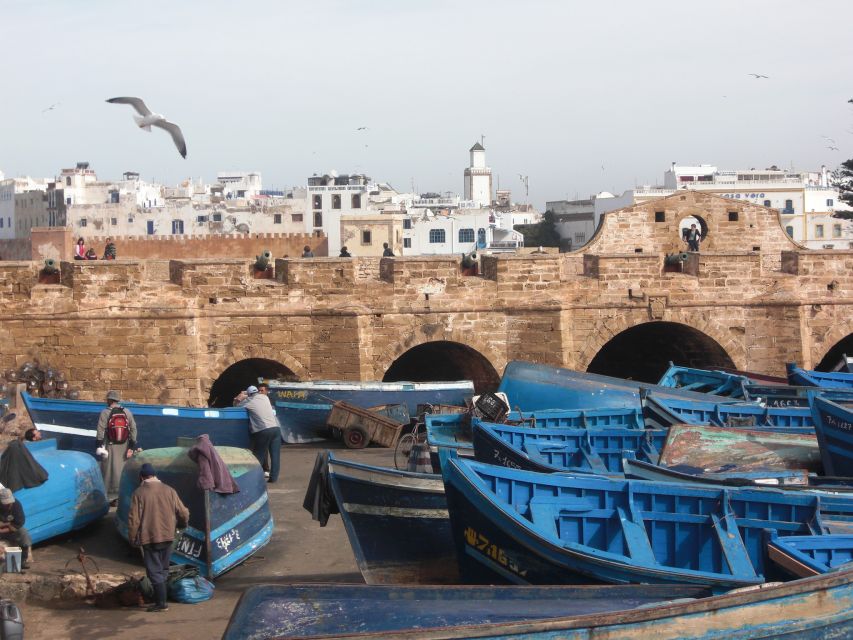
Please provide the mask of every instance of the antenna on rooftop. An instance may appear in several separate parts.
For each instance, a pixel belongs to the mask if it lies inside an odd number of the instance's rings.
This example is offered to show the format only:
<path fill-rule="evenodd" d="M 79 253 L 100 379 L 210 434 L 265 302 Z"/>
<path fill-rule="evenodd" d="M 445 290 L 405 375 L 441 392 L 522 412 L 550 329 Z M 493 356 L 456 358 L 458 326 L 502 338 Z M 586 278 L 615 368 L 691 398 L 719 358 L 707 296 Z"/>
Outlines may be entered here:
<path fill-rule="evenodd" d="M 529 189 L 529 176 L 518 174 L 519 179 L 521 180 L 525 187 L 525 205 L 529 204 L 528 203 Z"/>

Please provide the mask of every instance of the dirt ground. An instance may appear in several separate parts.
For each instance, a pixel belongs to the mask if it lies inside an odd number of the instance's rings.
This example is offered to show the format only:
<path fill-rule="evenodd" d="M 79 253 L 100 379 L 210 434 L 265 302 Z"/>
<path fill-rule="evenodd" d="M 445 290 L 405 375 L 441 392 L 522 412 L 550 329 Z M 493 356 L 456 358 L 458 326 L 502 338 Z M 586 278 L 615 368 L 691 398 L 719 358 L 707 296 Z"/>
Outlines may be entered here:
<path fill-rule="evenodd" d="M 269 491 L 275 526 L 271 542 L 246 562 L 217 579 L 215 597 L 208 602 L 191 605 L 170 603 L 169 612 L 148 613 L 143 609 L 102 610 L 84 605 L 60 609 L 28 604 L 21 605 L 27 639 L 76 640 L 119 637 L 140 640 L 171 638 L 188 638 L 203 640 L 221 637 L 239 597 L 247 587 L 261 583 L 330 582 L 363 582 L 339 516 L 333 515 L 322 529 L 301 506 L 317 452 L 325 448 L 339 448 L 336 442 L 322 445 L 285 445 L 282 454 L 282 475 Z M 33 571 L 50 572 L 63 569 L 82 547 L 97 563 L 102 572 L 123 573 L 144 571 L 140 558 L 132 553 L 115 531 L 112 511 L 103 521 L 71 536 L 39 545 L 34 550 Z M 373 464 L 394 465 L 392 456 L 388 449 L 369 448 L 361 451 L 346 451 L 345 457 Z M 80 567 L 76 559 L 70 566 Z"/>

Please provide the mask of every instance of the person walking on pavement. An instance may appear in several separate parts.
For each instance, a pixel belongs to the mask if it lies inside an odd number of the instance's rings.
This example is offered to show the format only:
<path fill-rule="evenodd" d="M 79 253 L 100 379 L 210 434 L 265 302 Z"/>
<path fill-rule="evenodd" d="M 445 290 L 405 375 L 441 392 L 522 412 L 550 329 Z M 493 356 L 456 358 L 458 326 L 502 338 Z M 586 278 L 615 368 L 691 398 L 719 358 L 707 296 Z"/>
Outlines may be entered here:
<path fill-rule="evenodd" d="M 176 529 L 187 528 L 189 520 L 189 512 L 173 488 L 163 483 L 157 478 L 154 466 L 145 462 L 140 469 L 140 486 L 132 493 L 130 509 L 128 515 L 128 539 L 132 545 L 142 548 L 146 573 L 154 589 L 155 603 L 147 608 L 147 612 L 157 612 L 169 610 L 166 603 L 169 560 Z"/>
<path fill-rule="evenodd" d="M 112 390 L 107 393 L 106 399 L 107 407 L 101 411 L 99 416 L 96 435 L 96 456 L 99 460 L 108 498 L 111 502 L 118 498 L 119 484 L 125 460 L 131 457 L 136 447 L 137 437 L 137 428 L 133 414 L 126 408 L 122 406 L 119 392 Z"/>
<path fill-rule="evenodd" d="M 270 461 L 270 469 L 268 482 L 273 483 L 277 481 L 280 469 L 280 456 L 282 443 L 280 427 L 268 396 L 259 392 L 258 387 L 252 385 L 235 397 L 236 405 L 246 408 L 249 415 L 250 425 L 250 437 L 252 444 L 252 451 L 259 463 L 263 464 L 268 453 Z"/>

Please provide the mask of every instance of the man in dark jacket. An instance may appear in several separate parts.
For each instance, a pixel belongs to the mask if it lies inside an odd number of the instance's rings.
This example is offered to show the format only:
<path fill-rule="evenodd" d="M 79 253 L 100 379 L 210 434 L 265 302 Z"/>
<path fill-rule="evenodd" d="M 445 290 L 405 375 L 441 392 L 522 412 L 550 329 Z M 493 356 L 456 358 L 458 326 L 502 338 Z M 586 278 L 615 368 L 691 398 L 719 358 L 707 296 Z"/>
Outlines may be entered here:
<path fill-rule="evenodd" d="M 0 490 L 0 539 L 11 542 L 22 548 L 22 569 L 29 568 L 28 560 L 30 555 L 31 539 L 27 530 L 24 526 L 25 522 L 25 514 L 21 504 L 15 498 L 11 490 L 4 488 Z"/>
<path fill-rule="evenodd" d="M 176 529 L 187 527 L 189 518 L 189 512 L 180 499 L 174 489 L 158 480 L 153 466 L 149 463 L 144 463 L 140 469 L 140 485 L 132 495 L 130 509 L 128 515 L 128 539 L 132 545 L 142 547 L 146 573 L 153 586 L 155 597 L 155 603 L 148 607 L 147 611 L 156 612 L 169 610 L 166 602 L 169 560 Z"/>
<path fill-rule="evenodd" d="M 388 246 L 390 245 L 387 242 L 383 243 L 383 257 L 394 257 L 394 255 L 393 250 Z"/>

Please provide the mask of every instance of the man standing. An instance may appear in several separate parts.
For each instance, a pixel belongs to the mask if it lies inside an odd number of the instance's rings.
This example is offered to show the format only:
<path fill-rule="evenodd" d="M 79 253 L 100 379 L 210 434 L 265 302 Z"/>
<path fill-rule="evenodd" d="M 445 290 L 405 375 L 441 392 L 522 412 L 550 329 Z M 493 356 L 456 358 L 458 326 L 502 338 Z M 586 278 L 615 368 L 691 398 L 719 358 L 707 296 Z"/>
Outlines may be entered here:
<path fill-rule="evenodd" d="M 390 245 L 387 242 L 383 243 L 383 257 L 394 257 L 394 255 L 393 250 L 388 246 Z"/>
<path fill-rule="evenodd" d="M 698 252 L 699 250 L 699 244 L 701 237 L 701 235 L 695 223 L 693 223 L 687 233 L 688 250 Z"/>
<path fill-rule="evenodd" d="M 24 528 L 25 520 L 25 515 L 22 505 L 16 500 L 12 491 L 4 487 L 0 492 L 0 539 L 9 541 L 22 548 L 22 569 L 29 569 L 28 559 L 30 555 L 31 541 L 28 531 Z"/>
<path fill-rule="evenodd" d="M 259 392 L 258 387 L 252 385 L 238 395 L 235 399 L 237 406 L 245 407 L 248 411 L 250 422 L 250 436 L 252 443 L 252 453 L 263 466 L 267 453 L 270 457 L 270 469 L 268 482 L 273 483 L 277 481 L 280 469 L 281 433 L 277 419 L 268 396 Z"/>
<path fill-rule="evenodd" d="M 156 612 L 169 610 L 166 603 L 169 560 L 176 529 L 188 527 L 189 512 L 176 493 L 171 487 L 159 481 L 153 466 L 149 463 L 144 463 L 140 469 L 140 486 L 133 492 L 128 517 L 128 539 L 133 546 L 141 546 L 147 575 L 154 589 L 155 603 L 147 608 L 147 612 Z"/>
<path fill-rule="evenodd" d="M 309 245 L 305 245 L 303 250 L 302 257 L 303 258 L 312 258 L 314 257 L 314 253 Z"/>
<path fill-rule="evenodd" d="M 112 390 L 107 393 L 106 400 L 107 406 L 100 414 L 97 427 L 96 440 L 96 453 L 99 460 L 108 498 L 112 501 L 118 499 L 119 484 L 125 460 L 131 457 L 136 447 L 137 431 L 135 420 L 131 412 L 120 403 L 120 394 L 116 391 Z"/>

